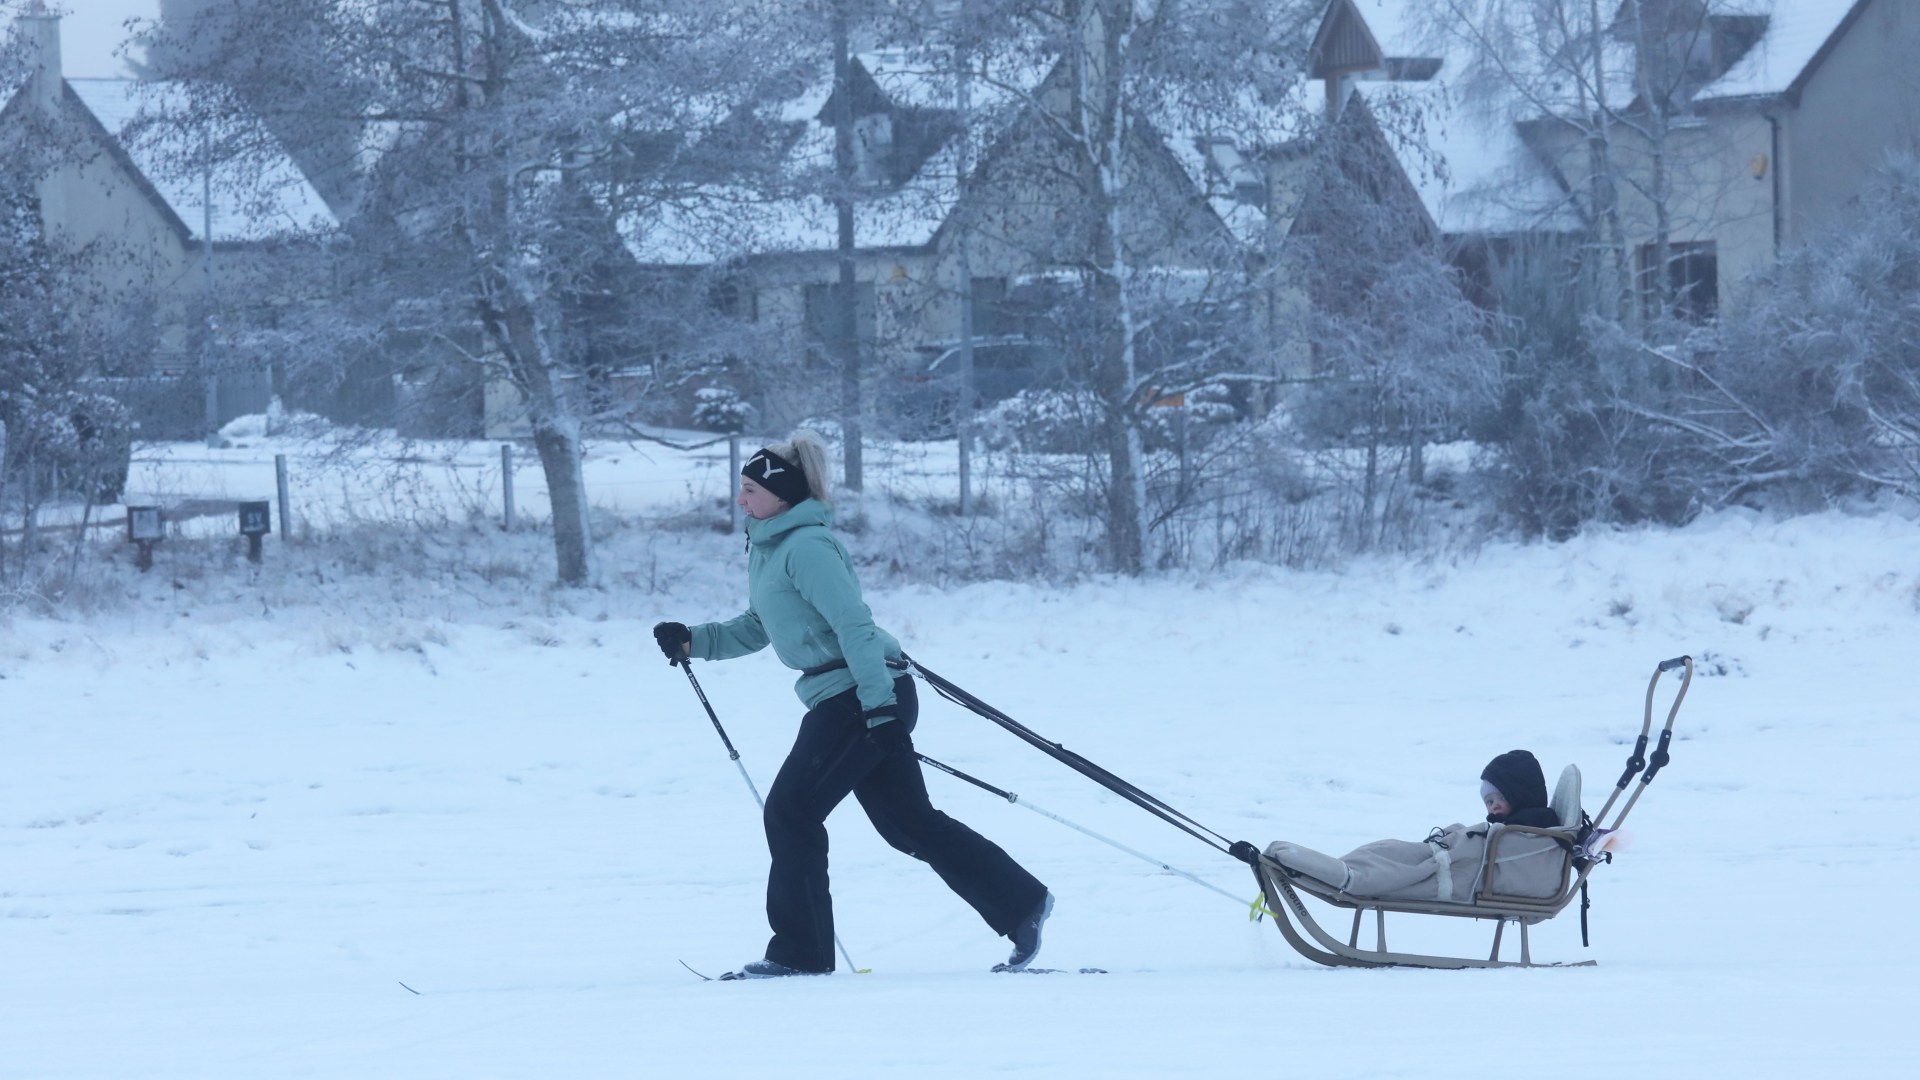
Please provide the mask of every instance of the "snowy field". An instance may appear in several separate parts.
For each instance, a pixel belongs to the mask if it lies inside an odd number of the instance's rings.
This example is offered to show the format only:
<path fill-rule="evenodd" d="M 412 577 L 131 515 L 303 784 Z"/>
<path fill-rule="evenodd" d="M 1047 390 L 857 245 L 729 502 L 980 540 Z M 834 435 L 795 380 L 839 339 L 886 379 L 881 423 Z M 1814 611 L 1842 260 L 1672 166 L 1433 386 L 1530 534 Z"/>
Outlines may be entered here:
<path fill-rule="evenodd" d="M 82 618 L 17 613 L 0 624 L 0 1078 L 854 1076 L 1765 1077 L 1914 1075 L 1920 1053 L 1910 1022 L 1919 949 L 1910 913 L 1920 877 L 1919 527 L 1896 513 L 1782 521 L 1726 513 L 1677 533 L 1602 533 L 1557 546 L 1494 546 L 1447 565 L 1358 564 L 1336 574 L 1259 569 L 1050 589 L 1008 584 L 869 588 L 876 618 L 931 668 L 1234 839 L 1291 839 L 1331 853 L 1477 816 L 1477 771 L 1496 752 L 1527 746 L 1549 771 L 1579 763 L 1596 811 L 1625 759 L 1655 662 L 1688 652 L 1702 665 L 1678 724 L 1673 761 L 1634 810 L 1620 861 L 1595 872 L 1589 950 L 1572 911 L 1534 931 L 1535 959 L 1599 962 L 1591 968 L 1451 972 L 1327 970 L 1304 961 L 1245 906 L 939 774 L 928 775 L 935 802 L 1012 851 L 1059 896 L 1040 963 L 1107 975 L 991 975 L 1007 948 L 922 866 L 884 847 L 850 801 L 831 821 L 839 933 L 864 974 L 759 983 L 701 983 L 680 962 L 714 975 L 761 954 L 765 855 L 753 802 L 682 675 L 658 659 L 650 624 L 730 616 L 745 594 L 739 538 L 708 530 L 630 531 L 605 537 L 601 589 L 550 591 L 551 545 L 534 532 L 481 539 L 494 569 L 483 577 L 439 577 L 398 556 L 270 545 L 263 567 L 161 549 L 148 576 L 117 560 L 125 598 Z M 1251 901 L 1246 868 L 1145 815 L 973 715 L 924 693 L 919 749 Z M 695 671 L 763 791 L 800 713 L 786 674 L 765 654 Z M 682 502 L 712 463 L 651 451 L 632 478 Z M 1444 935 L 1405 919 L 1388 925 L 1394 947 L 1414 950 Z M 229 475 L 233 495 L 270 494 L 268 478 Z M 238 453 L 184 447 L 170 469 Z"/>

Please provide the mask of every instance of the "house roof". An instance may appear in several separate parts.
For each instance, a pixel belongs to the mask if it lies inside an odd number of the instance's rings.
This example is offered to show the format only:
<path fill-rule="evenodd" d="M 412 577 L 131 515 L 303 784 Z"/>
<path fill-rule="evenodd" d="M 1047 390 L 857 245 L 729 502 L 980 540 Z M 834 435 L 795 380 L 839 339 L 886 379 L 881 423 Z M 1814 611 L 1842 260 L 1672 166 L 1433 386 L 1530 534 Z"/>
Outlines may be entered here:
<path fill-rule="evenodd" d="M 814 191 L 758 192 L 737 184 L 708 184 L 670 202 L 656 204 L 621 221 L 621 233 L 630 253 L 641 264 L 659 266 L 702 266 L 750 255 L 828 252 L 837 248 L 837 216 L 832 200 Z M 926 149 L 926 156 L 902 183 L 856 196 L 854 241 L 861 250 L 925 248 L 958 204 L 960 167 L 957 141 L 948 130 Z M 897 110 L 951 110 L 955 102 L 955 75 L 948 57 L 919 50 L 881 50 L 859 54 L 854 60 Z M 824 118 L 833 88 L 830 75 L 775 110 L 780 119 L 805 126 L 788 153 L 783 173 L 799 189 L 832 177 L 834 131 Z M 1024 55 L 1006 54 L 981 58 L 988 75 L 972 83 L 975 120 L 986 126 L 995 112 L 1025 101 L 1047 74 Z"/>
<path fill-rule="evenodd" d="M 637 262 L 655 266 L 704 266 L 750 255 L 833 251 L 837 245 L 837 218 L 834 203 L 817 193 L 767 194 L 736 185 L 709 185 L 675 201 L 658 204 L 644 214 L 628 215 L 621 223 L 622 239 Z M 855 242 L 860 249 L 911 248 L 927 246 L 958 200 L 957 159 L 951 144 L 934 154 L 906 184 L 855 203 Z M 831 162 L 833 130 L 819 126 L 800 141 L 799 159 Z"/>
<path fill-rule="evenodd" d="M 80 78 L 66 80 L 68 88 L 124 153 L 144 181 L 185 228 L 190 240 L 201 241 L 208 217 L 205 191 L 211 190 L 211 231 L 214 242 L 259 241 L 337 227 L 337 220 L 308 179 L 256 120 L 229 117 L 223 136 L 241 134 L 249 145 L 269 148 L 258 162 L 246 168 L 233 164 L 216 166 L 208 177 L 182 174 L 177 164 L 176 151 L 152 135 L 134 135 L 129 126 L 142 112 L 185 111 L 186 90 L 177 84 L 116 79 Z"/>
<path fill-rule="evenodd" d="M 1718 79 L 1701 90 L 1694 100 L 1705 101 L 1780 95 L 1797 89 L 1869 0 L 1741 0 L 1752 9 L 1741 13 L 1769 15 L 1767 30 L 1751 50 Z"/>
<path fill-rule="evenodd" d="M 827 119 L 832 94 L 830 77 L 776 108 L 776 117 L 805 126 L 789 151 L 783 172 L 799 191 L 768 194 L 729 184 L 707 185 L 669 203 L 658 203 L 621 221 L 621 232 L 630 254 L 645 266 L 702 266 L 750 255 L 832 252 L 837 246 L 837 218 L 832 201 L 811 188 L 825 187 L 833 172 L 833 130 Z M 855 56 L 856 108 L 884 105 L 898 117 L 916 114 L 929 136 L 920 148 L 917 167 L 894 185 L 855 196 L 855 244 L 861 251 L 928 249 L 959 204 L 961 165 L 955 116 L 957 78 L 952 55 L 942 49 L 879 49 Z M 1307 109 L 1292 100 L 1273 107 L 1243 110 L 1251 123 L 1232 133 L 1200 133 L 1190 124 L 1176 130 L 1149 117 L 1174 162 L 1230 232 L 1244 242 L 1259 237 L 1268 224 L 1261 208 L 1235 197 L 1236 183 L 1265 185 L 1260 163 L 1245 158 L 1243 147 L 1280 144 L 1301 134 Z M 970 82 L 976 170 L 1024 112 L 1046 94 L 1045 85 L 1059 67 L 1043 53 L 1016 47 L 974 58 L 979 76 Z"/>
<path fill-rule="evenodd" d="M 1176 96 L 1146 95 L 1141 105 L 1145 117 L 1187 179 L 1217 217 L 1242 244 L 1257 244 L 1274 224 L 1264 206 L 1271 194 L 1268 168 L 1273 161 L 1291 151 L 1308 149 L 1320 125 L 1320 94 L 1316 86 L 1301 78 L 1269 96 L 1246 84 L 1223 100 L 1211 99 L 1202 104 Z"/>
<path fill-rule="evenodd" d="M 1495 235 L 1531 231 L 1562 231 L 1577 228 L 1578 222 L 1563 190 L 1524 143 L 1515 125 L 1460 106 L 1457 91 L 1439 78 L 1422 82 L 1361 82 L 1354 90 L 1377 118 L 1410 111 L 1420 118 L 1414 135 L 1396 134 L 1398 127 L 1389 120 L 1383 125 L 1388 143 L 1435 226 L 1445 235 Z"/>
<path fill-rule="evenodd" d="M 1430 12 L 1431 0 L 1331 0 L 1316 46 L 1340 50 L 1346 58 L 1337 68 L 1360 71 L 1359 33 L 1362 29 L 1378 48 L 1376 75 L 1386 75 L 1385 60 L 1429 60 L 1416 78 L 1361 77 L 1353 82 L 1351 93 L 1364 103 L 1433 224 L 1445 235 L 1494 234 L 1574 228 L 1576 224 L 1562 189 L 1523 141 L 1513 119 L 1542 107 L 1510 94 L 1505 102 L 1477 101 L 1470 108 L 1460 83 L 1466 66 L 1462 43 Z M 1338 22 L 1340 41 L 1332 36 Z"/>
<path fill-rule="evenodd" d="M 1413 0 L 1348 0 L 1359 14 L 1386 58 L 1432 57 L 1442 55 L 1434 47 L 1418 14 L 1432 4 Z"/>

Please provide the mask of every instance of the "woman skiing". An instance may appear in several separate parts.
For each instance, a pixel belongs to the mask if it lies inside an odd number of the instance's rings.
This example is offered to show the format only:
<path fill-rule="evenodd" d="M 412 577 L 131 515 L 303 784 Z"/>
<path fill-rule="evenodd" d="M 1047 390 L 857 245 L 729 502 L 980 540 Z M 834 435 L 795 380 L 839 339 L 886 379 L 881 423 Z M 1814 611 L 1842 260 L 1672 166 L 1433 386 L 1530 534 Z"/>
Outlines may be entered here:
<path fill-rule="evenodd" d="M 783 665 L 801 672 L 794 690 L 807 708 L 798 734 L 765 799 L 764 826 L 771 856 L 766 909 L 772 934 L 763 958 L 746 964 L 741 974 L 755 978 L 830 973 L 834 968 L 834 934 L 825 819 L 852 792 L 883 839 L 896 849 L 923 860 L 998 933 L 1013 940 L 1012 954 L 998 969 L 1024 969 L 1035 957 L 1054 898 L 1043 884 L 994 844 L 931 806 L 910 735 L 917 721 L 917 695 L 897 641 L 874 624 L 846 549 L 832 533 L 826 451 L 817 436 L 805 432 L 755 453 L 742 469 L 738 503 L 748 516 L 748 610 L 729 620 L 692 626 L 662 621 L 653 632 L 670 663 L 737 658 L 771 645 Z"/>

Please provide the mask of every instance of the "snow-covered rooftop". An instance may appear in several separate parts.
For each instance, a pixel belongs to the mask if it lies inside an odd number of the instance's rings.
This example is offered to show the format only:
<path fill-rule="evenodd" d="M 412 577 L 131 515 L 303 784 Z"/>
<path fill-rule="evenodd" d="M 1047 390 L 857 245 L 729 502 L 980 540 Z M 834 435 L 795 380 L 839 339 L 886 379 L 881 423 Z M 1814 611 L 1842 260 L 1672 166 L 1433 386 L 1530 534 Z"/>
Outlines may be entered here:
<path fill-rule="evenodd" d="M 337 219 L 299 168 L 251 117 L 227 117 L 228 135 L 240 133 L 251 146 L 275 148 L 262 159 L 245 167 L 234 165 L 215 166 L 209 178 L 182 175 L 169 152 L 152 137 L 128 138 L 128 127 L 145 108 L 149 113 L 185 111 L 186 89 L 175 84 L 116 79 L 82 78 L 67 80 L 67 85 L 109 134 L 117 138 L 132 161 L 197 242 L 205 238 L 207 201 L 202 192 L 211 187 L 211 235 L 215 242 L 256 241 L 337 227 Z"/>
<path fill-rule="evenodd" d="M 1471 51 L 1459 27 L 1442 19 L 1428 0 L 1350 0 L 1386 58 L 1425 58 L 1440 61 L 1439 69 L 1425 80 L 1358 79 L 1353 92 L 1381 122 L 1386 139 L 1436 227 L 1448 234 L 1498 233 L 1571 227 L 1563 193 L 1521 139 L 1513 119 L 1551 106 L 1552 71 L 1519 55 L 1507 56 L 1507 63 L 1543 67 L 1525 79 L 1547 97 L 1532 101 L 1495 80 L 1482 89 L 1481 100 L 1471 102 L 1463 87 Z"/>
<path fill-rule="evenodd" d="M 1780 94 L 1787 90 L 1804 71 L 1861 0 L 1745 0 L 1753 9 L 1746 14 L 1769 14 L 1768 28 L 1757 44 L 1718 80 L 1699 91 L 1697 101 Z"/>
<path fill-rule="evenodd" d="M 746 255 L 832 251 L 837 245 L 836 213 L 830 199 L 809 192 L 768 194 L 718 183 L 626 219 L 621 228 L 628 249 L 639 263 L 658 266 L 700 266 Z M 956 142 L 949 137 L 904 185 L 859 198 L 855 205 L 855 242 L 863 249 L 927 246 L 957 204 L 959 164 Z M 893 105 L 905 108 L 950 109 L 955 106 L 955 74 L 946 55 L 896 48 L 862 53 L 856 58 Z M 975 123 L 989 127 L 991 114 L 1031 98 L 1049 70 L 1025 53 L 1011 51 L 978 58 L 981 75 L 971 83 Z M 787 176 L 799 179 L 831 176 L 833 131 L 818 119 L 831 94 L 832 82 L 828 75 L 778 109 L 778 117 L 807 126 L 788 156 Z M 986 144 L 984 136 L 976 138 L 976 148 Z"/>
<path fill-rule="evenodd" d="M 1421 13 L 1431 7 L 1431 0 L 1351 0 L 1385 57 L 1391 58 L 1436 57 L 1441 55 Z"/>
<path fill-rule="evenodd" d="M 622 224 L 623 237 L 632 256 L 642 264 L 661 266 L 703 266 L 751 254 L 785 254 L 834 250 L 837 245 L 837 219 L 833 202 L 817 193 L 766 194 L 731 185 L 712 185 L 686 198 L 628 217 Z M 862 248 L 922 247 L 930 242 L 955 205 L 958 192 L 957 154 L 951 143 L 932 156 L 906 185 L 855 202 L 855 243 Z M 831 129 L 817 126 L 803 141 L 794 159 L 815 162 L 831 159 Z M 816 167 L 812 175 L 827 175 Z"/>
<path fill-rule="evenodd" d="M 1457 93 L 1441 80 L 1421 82 L 1362 82 L 1355 91 L 1378 115 L 1409 107 L 1419 111 L 1424 146 L 1409 146 L 1389 132 L 1388 139 L 1432 220 L 1443 233 L 1460 235 L 1574 228 L 1564 193 L 1523 143 L 1515 126 L 1458 106 Z"/>

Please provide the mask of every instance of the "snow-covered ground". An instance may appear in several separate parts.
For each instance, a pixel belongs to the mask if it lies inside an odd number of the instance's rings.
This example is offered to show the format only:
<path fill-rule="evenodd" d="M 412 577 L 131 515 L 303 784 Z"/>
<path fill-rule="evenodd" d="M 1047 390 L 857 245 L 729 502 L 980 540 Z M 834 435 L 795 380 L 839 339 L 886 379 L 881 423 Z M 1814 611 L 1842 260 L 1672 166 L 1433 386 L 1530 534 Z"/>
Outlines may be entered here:
<path fill-rule="evenodd" d="M 831 819 L 839 933 L 864 974 L 761 983 L 700 983 L 679 961 L 712 975 L 760 954 L 765 855 L 753 802 L 681 674 L 658 659 L 648 627 L 732 615 L 745 592 L 739 538 L 715 531 L 634 529 L 603 538 L 611 585 L 554 593 L 550 552 L 534 534 L 488 538 L 486 574 L 439 576 L 395 553 L 271 547 L 263 567 L 162 547 L 148 576 L 119 560 L 123 596 L 90 616 L 0 620 L 0 1077 L 1091 1076 L 1893 1076 L 1920 1068 L 1910 986 L 1920 953 L 1909 912 L 1920 875 L 1919 527 L 1897 513 L 1776 520 L 1725 513 L 1678 532 L 1601 533 L 1556 546 L 1490 546 L 1454 564 L 1361 563 L 1334 574 L 1260 569 L 1049 589 L 1011 584 L 870 587 L 874 613 L 925 664 L 1232 838 L 1294 840 L 1331 852 L 1476 816 L 1478 769 L 1498 751 L 1530 747 L 1552 774 L 1579 763 L 1595 810 L 1624 763 L 1655 662 L 1685 652 L 1700 660 L 1670 764 L 1634 810 L 1626 852 L 1594 876 L 1591 949 L 1581 949 L 1576 911 L 1535 929 L 1535 959 L 1599 961 L 1593 968 L 1448 972 L 1327 970 L 1304 961 L 1238 903 L 939 774 L 928 776 L 936 803 L 1014 852 L 1059 896 L 1041 962 L 1105 975 L 995 976 L 1006 948 L 921 865 L 884 847 L 850 802 Z M 918 747 L 1093 830 L 1252 899 L 1246 868 L 1143 814 L 971 714 L 925 694 Z M 757 784 L 770 781 L 799 715 L 787 674 L 765 654 L 695 670 Z M 1410 950 L 1452 934 L 1390 920 L 1390 943 Z M 648 451 L 656 477 L 707 476 L 712 468 Z"/>

